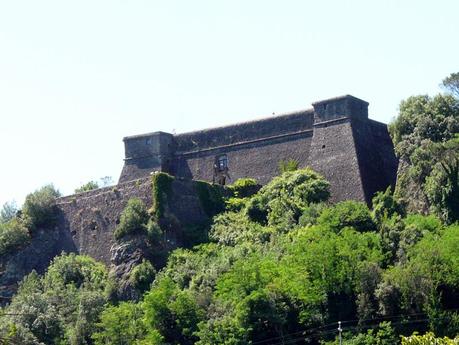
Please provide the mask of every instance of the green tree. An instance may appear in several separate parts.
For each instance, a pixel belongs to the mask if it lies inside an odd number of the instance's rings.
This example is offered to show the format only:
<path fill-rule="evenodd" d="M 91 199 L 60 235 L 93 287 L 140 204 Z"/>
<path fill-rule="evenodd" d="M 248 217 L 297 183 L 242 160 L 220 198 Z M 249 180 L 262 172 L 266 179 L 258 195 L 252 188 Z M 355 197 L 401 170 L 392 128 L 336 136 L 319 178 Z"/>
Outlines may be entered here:
<path fill-rule="evenodd" d="M 375 230 L 376 228 L 371 216 L 370 211 L 364 203 L 353 201 L 342 201 L 333 206 L 323 210 L 317 220 L 318 224 L 326 226 L 336 232 L 340 231 L 346 227 L 351 227 L 358 231 L 362 232 Z"/>
<path fill-rule="evenodd" d="M 103 310 L 100 316 L 100 321 L 97 325 L 97 331 L 92 336 L 95 345 L 129 345 L 140 344 L 140 341 L 146 337 L 146 330 L 143 321 L 143 311 L 140 305 L 132 302 L 123 302 L 116 306 L 109 306 Z"/>
<path fill-rule="evenodd" d="M 429 332 L 422 336 L 415 334 L 411 336 L 407 337 L 402 337 L 401 345 L 455 345 L 459 344 L 459 338 L 451 339 L 446 337 L 440 338 L 436 338 L 434 334 Z"/>
<path fill-rule="evenodd" d="M 119 224 L 116 228 L 114 234 L 115 238 L 119 240 L 123 237 L 130 234 L 141 233 L 147 233 L 147 225 L 149 221 L 150 217 L 148 213 L 147 209 L 143 201 L 137 198 L 133 198 L 128 201 L 127 205 L 123 211 L 122 211 Z"/>
<path fill-rule="evenodd" d="M 17 205 L 16 205 L 15 201 L 11 201 L 3 204 L 2 208 L 0 211 L 0 223 L 4 223 L 8 222 L 13 219 L 16 215 L 18 211 Z"/>
<path fill-rule="evenodd" d="M 451 195 L 455 187 L 447 186 L 438 196 L 432 189 L 441 186 L 441 181 L 448 181 L 454 184 L 455 165 L 445 164 L 444 157 L 448 154 L 456 157 L 453 162 L 457 162 L 457 151 L 453 150 L 450 144 L 444 144 L 453 139 L 459 131 L 459 99 L 449 95 L 440 95 L 434 97 L 424 96 L 417 96 L 411 97 L 401 103 L 399 116 L 391 123 L 389 127 L 395 146 L 396 152 L 400 159 L 395 196 L 406 200 L 407 211 L 427 213 L 431 207 L 440 213 L 445 210 L 445 206 L 439 205 L 446 195 Z M 435 187 L 429 186 L 428 179 L 433 180 L 430 184 L 435 184 Z"/>
<path fill-rule="evenodd" d="M 442 86 L 447 90 L 453 94 L 454 96 L 459 98 L 459 72 L 455 73 L 452 73 L 442 81 Z"/>
<path fill-rule="evenodd" d="M 250 219 L 259 223 L 273 225 L 282 228 L 287 229 L 297 224 L 300 216 L 309 204 L 322 202 L 327 200 L 329 196 L 329 183 L 322 176 L 307 167 L 306 169 L 292 171 L 288 171 L 275 178 L 261 189 L 255 196 L 250 199 L 247 205 L 246 212 Z"/>
<path fill-rule="evenodd" d="M 49 184 L 44 186 L 32 193 L 27 195 L 22 210 L 22 214 L 27 224 L 31 229 L 35 229 L 39 227 L 48 227 L 54 224 L 57 218 L 56 198 L 57 198 L 61 195 L 59 191 L 55 189 L 53 185 Z"/>
<path fill-rule="evenodd" d="M 24 224 L 17 219 L 12 219 L 6 223 L 0 223 L 0 256 L 2 256 L 12 252 L 22 246 L 28 243 L 30 239 L 30 236 L 28 231 Z"/>

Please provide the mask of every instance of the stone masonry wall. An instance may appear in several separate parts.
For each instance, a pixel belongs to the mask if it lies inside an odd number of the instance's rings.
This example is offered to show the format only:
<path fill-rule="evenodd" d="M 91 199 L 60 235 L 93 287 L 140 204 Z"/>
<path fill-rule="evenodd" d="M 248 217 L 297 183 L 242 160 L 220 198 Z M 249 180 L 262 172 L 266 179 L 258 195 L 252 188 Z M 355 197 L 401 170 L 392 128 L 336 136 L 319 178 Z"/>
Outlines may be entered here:
<path fill-rule="evenodd" d="M 142 179 L 127 182 L 112 187 L 102 188 L 58 199 L 58 222 L 53 228 L 38 229 L 32 238 L 31 243 L 12 254 L 0 258 L 0 295 L 8 297 L 16 291 L 18 282 L 33 270 L 43 273 L 54 257 L 64 252 L 68 253 L 72 252 L 87 255 L 103 263 L 108 267 L 113 266 L 112 255 L 120 246 L 115 242 L 114 231 L 119 222 L 121 214 L 130 198 L 140 198 L 148 207 L 152 207 L 152 186 L 150 176 Z M 171 192 L 165 205 L 175 220 L 180 224 L 186 225 L 191 223 L 198 224 L 209 221 L 209 217 L 204 210 L 197 192 L 196 182 L 182 179 L 173 179 L 171 186 Z M 182 239 L 174 233 L 174 227 L 170 227 L 166 233 L 168 246 L 166 250 L 171 250 L 181 246 L 186 246 Z"/>

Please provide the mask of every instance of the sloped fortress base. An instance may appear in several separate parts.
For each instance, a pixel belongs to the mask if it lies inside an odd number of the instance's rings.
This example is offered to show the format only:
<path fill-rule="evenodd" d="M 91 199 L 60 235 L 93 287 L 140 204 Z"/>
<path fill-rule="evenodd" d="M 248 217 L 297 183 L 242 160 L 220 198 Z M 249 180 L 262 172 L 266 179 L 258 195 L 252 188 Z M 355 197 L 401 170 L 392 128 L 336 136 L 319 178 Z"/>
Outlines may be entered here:
<path fill-rule="evenodd" d="M 270 179 L 279 174 L 278 165 L 280 161 L 293 159 L 298 162 L 300 168 L 310 166 L 325 176 L 331 182 L 331 200 L 335 202 L 348 199 L 360 200 L 369 203 L 375 192 L 395 184 L 396 173 L 398 164 L 386 125 L 368 118 L 368 103 L 350 95 L 347 95 L 314 103 L 311 109 L 228 126 L 175 135 L 163 132 L 156 132 L 124 138 L 125 148 L 125 162 L 120 178 L 120 183 L 148 175 L 153 171 L 162 171 L 182 178 L 211 181 L 215 180 L 215 168 L 223 158 L 227 168 L 229 184 L 239 178 L 248 177 L 256 178 L 261 184 L 266 184 Z"/>

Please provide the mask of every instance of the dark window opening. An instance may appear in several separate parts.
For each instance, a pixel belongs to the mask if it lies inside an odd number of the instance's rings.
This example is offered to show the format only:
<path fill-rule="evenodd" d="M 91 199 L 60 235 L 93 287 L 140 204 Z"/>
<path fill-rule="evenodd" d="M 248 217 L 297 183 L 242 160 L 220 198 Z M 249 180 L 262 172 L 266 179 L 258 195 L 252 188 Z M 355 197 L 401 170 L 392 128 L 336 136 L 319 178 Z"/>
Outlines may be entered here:
<path fill-rule="evenodd" d="M 228 165 L 228 159 L 226 155 L 220 155 L 215 158 L 214 168 L 213 179 L 213 183 L 217 183 L 221 185 L 225 185 L 226 183 L 227 178 L 230 179 Z"/>
<path fill-rule="evenodd" d="M 219 156 L 217 160 L 217 167 L 219 171 L 225 171 L 228 167 L 228 159 L 226 155 L 221 155 L 223 156 Z"/>

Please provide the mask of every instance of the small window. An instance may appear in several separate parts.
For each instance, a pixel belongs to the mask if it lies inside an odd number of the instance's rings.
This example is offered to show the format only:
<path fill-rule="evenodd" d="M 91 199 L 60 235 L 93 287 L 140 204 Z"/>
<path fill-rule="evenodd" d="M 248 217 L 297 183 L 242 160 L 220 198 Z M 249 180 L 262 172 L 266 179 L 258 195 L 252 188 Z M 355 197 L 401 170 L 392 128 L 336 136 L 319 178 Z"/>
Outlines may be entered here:
<path fill-rule="evenodd" d="M 146 141 L 146 145 L 151 145 L 152 141 L 152 139 L 151 138 L 147 138 Z"/>
<path fill-rule="evenodd" d="M 217 166 L 219 170 L 219 171 L 223 171 L 227 169 L 228 167 L 228 159 L 226 155 L 221 155 L 223 156 L 219 156 L 217 160 Z"/>

